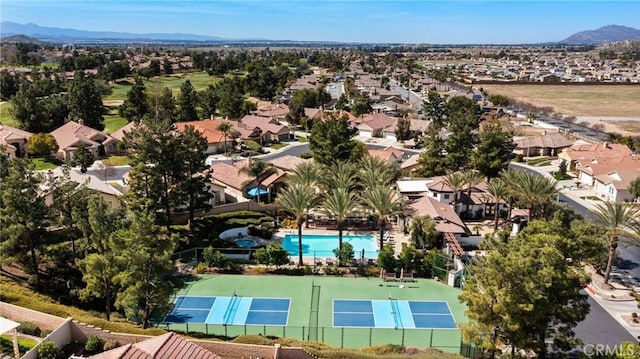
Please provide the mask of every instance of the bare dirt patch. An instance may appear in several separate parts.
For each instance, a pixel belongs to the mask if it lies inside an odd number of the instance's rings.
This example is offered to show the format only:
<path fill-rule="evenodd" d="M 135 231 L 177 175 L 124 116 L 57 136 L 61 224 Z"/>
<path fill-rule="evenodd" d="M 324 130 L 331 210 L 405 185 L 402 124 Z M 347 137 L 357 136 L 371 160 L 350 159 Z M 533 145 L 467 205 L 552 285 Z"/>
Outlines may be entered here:
<path fill-rule="evenodd" d="M 103 100 L 103 105 L 107 107 L 113 107 L 122 105 L 124 101 L 122 100 Z"/>
<path fill-rule="evenodd" d="M 527 102 L 540 107 L 549 106 L 553 107 L 556 112 L 571 116 L 608 116 L 631 117 L 640 117 L 640 85 L 519 85 L 498 85 L 488 84 L 486 85 L 477 85 L 492 94 L 500 94 L 520 101 Z"/>

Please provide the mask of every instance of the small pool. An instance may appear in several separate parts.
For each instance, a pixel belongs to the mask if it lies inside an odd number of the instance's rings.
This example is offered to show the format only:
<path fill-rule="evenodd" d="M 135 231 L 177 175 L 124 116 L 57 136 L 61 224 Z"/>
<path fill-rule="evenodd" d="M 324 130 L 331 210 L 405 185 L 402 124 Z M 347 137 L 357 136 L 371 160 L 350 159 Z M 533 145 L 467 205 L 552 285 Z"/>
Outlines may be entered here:
<path fill-rule="evenodd" d="M 233 242 L 242 248 L 250 248 L 259 246 L 259 245 L 255 240 L 251 239 L 240 239 Z"/>
<path fill-rule="evenodd" d="M 302 234 L 303 257 L 335 257 L 333 250 L 338 247 L 339 240 L 337 235 L 318 235 Z M 377 245 L 373 236 L 355 235 L 343 235 L 343 243 L 349 243 L 353 246 L 355 259 L 363 256 L 364 249 L 364 258 L 377 258 L 378 254 L 378 250 Z M 283 248 L 287 250 L 291 256 L 298 256 L 298 234 L 286 234 L 282 243 Z"/>

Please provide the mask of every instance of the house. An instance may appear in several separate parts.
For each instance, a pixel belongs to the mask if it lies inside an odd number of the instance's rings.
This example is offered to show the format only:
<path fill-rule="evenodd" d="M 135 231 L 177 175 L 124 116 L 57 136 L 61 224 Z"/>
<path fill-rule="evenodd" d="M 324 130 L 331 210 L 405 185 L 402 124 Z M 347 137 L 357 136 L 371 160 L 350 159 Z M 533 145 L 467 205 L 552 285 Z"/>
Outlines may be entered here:
<path fill-rule="evenodd" d="M 403 152 L 393 147 L 389 147 L 379 150 L 371 149 L 367 150 L 369 155 L 377 158 L 384 162 L 384 163 L 395 164 L 399 163 L 403 161 L 403 156 L 404 156 Z"/>
<path fill-rule="evenodd" d="M 564 149 L 569 147 L 574 144 L 574 141 L 559 133 L 554 133 L 548 134 L 544 133 L 543 135 L 532 137 L 525 137 L 513 140 L 516 145 L 514 152 L 515 154 L 519 154 L 525 157 L 546 156 L 556 156 Z"/>
<path fill-rule="evenodd" d="M 587 186 L 595 186 L 596 181 L 596 177 L 609 174 L 615 171 L 624 172 L 629 171 L 640 170 L 640 157 L 636 155 L 628 155 L 630 156 L 607 158 L 602 158 L 589 161 L 580 161 L 577 166 L 578 174 L 578 180 L 583 184 Z"/>
<path fill-rule="evenodd" d="M 78 148 L 83 147 L 90 151 L 94 157 L 103 157 L 111 154 L 117 152 L 116 144 L 118 141 L 117 139 L 100 131 L 84 125 L 81 120 L 80 123 L 71 120 L 50 133 L 55 138 L 59 148 L 56 156 L 63 160 L 72 160 L 74 153 Z"/>
<path fill-rule="evenodd" d="M 108 203 L 113 207 L 120 207 L 121 203 L 120 197 L 124 194 L 120 190 L 104 181 L 96 176 L 80 172 L 75 170 L 68 170 L 69 181 L 77 183 L 78 186 L 83 185 L 90 189 L 95 191 Z M 56 178 L 62 177 L 65 175 L 62 169 L 59 166 L 58 168 L 48 171 L 47 175 Z M 53 194 L 48 192 L 45 196 L 45 204 L 49 205 L 53 205 Z M 49 190 L 44 184 L 41 188 L 45 193 Z"/>
<path fill-rule="evenodd" d="M 420 198 L 428 195 L 428 186 L 434 179 L 402 179 L 397 181 L 396 182 L 396 187 L 401 194 L 411 200 Z"/>
<path fill-rule="evenodd" d="M 9 154 L 10 157 L 22 157 L 28 154 L 28 140 L 32 133 L 12 127 L 0 124 L 0 146 L 5 146 L 4 151 Z"/>
<path fill-rule="evenodd" d="M 396 119 L 389 116 L 383 113 L 377 113 L 375 114 L 369 114 L 362 118 L 361 123 L 356 126 L 359 136 L 367 138 L 378 137 L 386 137 L 386 130 L 393 130 L 393 137 L 395 140 L 395 135 Z"/>
<path fill-rule="evenodd" d="M 262 117 L 273 118 L 280 120 L 284 120 L 289 112 L 289 107 L 285 104 L 270 104 L 270 105 L 258 108 L 258 110 L 252 111 L 251 114 Z"/>
<path fill-rule="evenodd" d="M 439 201 L 434 198 L 426 196 L 408 202 L 408 208 L 411 218 L 414 218 L 418 216 L 430 216 L 436 223 L 435 229 L 440 233 L 469 234 L 470 232 L 464 223 L 456 213 L 451 206 Z"/>
<path fill-rule="evenodd" d="M 211 154 L 223 152 L 228 148 L 233 146 L 233 140 L 228 134 L 226 135 L 217 128 L 226 121 L 211 120 L 192 121 L 186 122 L 179 122 L 175 124 L 176 130 L 183 133 L 187 126 L 192 126 L 197 131 L 207 140 L 208 147 L 205 153 L 207 154 Z"/>
<path fill-rule="evenodd" d="M 277 119 L 251 115 L 245 115 L 240 121 L 238 126 L 250 130 L 255 134 L 258 129 L 260 134 L 258 143 L 262 144 L 267 144 L 276 141 L 286 141 L 289 137 L 290 131 L 288 127 L 280 123 Z"/>
<path fill-rule="evenodd" d="M 588 163 L 605 163 L 614 160 L 621 160 L 623 157 L 632 155 L 632 151 L 626 146 L 621 144 L 611 144 L 606 142 L 602 144 L 575 144 L 565 149 L 558 154 L 559 159 L 566 161 L 568 165 L 568 169 L 572 171 L 579 171 L 579 167 Z"/>
<path fill-rule="evenodd" d="M 137 123 L 133 121 L 129 122 L 124 126 L 114 132 L 111 136 L 120 142 L 124 141 L 124 139 L 125 135 L 133 130 L 134 130 L 137 125 Z"/>
<path fill-rule="evenodd" d="M 402 170 L 405 170 L 411 173 L 418 169 L 420 166 L 419 160 L 420 154 L 413 154 L 400 165 Z"/>
<path fill-rule="evenodd" d="M 594 176 L 594 189 L 598 197 L 602 198 L 607 201 L 626 202 L 632 202 L 639 199 L 633 196 L 629 190 L 631 182 L 639 178 L 640 178 L 640 167 L 632 169 L 626 169 L 614 170 L 604 174 Z"/>
<path fill-rule="evenodd" d="M 287 172 L 292 172 L 300 165 L 304 163 L 308 163 L 314 161 L 311 159 L 304 159 L 300 157 L 289 155 L 285 155 L 287 156 L 278 157 L 268 161 L 271 165 L 277 168 Z"/>
<path fill-rule="evenodd" d="M 88 357 L 94 359 L 159 359 L 182 358 L 205 359 L 220 359 L 221 357 L 201 347 L 195 343 L 185 339 L 173 332 L 169 332 L 162 335 L 154 337 L 132 344 L 128 344 Z"/>
<path fill-rule="evenodd" d="M 319 120 L 322 118 L 323 114 L 323 109 L 321 108 L 309 108 L 305 107 L 304 110 L 304 116 L 308 118 L 309 119 L 315 120 Z"/>
<path fill-rule="evenodd" d="M 276 168 L 276 172 L 266 178 L 262 178 L 259 186 L 257 186 L 255 179 L 242 170 L 249 165 L 249 160 L 243 160 L 230 164 L 222 162 L 215 162 L 211 167 L 212 171 L 211 176 L 213 185 L 223 186 L 226 202 L 245 202 L 249 201 L 248 195 L 245 191 L 249 187 L 259 187 L 258 193 L 266 192 L 264 197 L 262 197 L 258 200 L 270 202 L 272 198 L 283 185 L 286 172 L 280 169 Z"/>

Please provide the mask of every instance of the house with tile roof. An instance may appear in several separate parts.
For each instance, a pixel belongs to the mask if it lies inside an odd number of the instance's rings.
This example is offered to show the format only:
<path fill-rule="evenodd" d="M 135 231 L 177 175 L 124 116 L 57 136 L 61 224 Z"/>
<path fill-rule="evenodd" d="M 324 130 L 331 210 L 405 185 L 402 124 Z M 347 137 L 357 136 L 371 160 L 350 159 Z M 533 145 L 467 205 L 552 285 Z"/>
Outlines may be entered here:
<path fill-rule="evenodd" d="M 78 148 L 83 147 L 90 151 L 95 158 L 103 157 L 117 152 L 116 144 L 118 140 L 111 136 L 83 124 L 74 121 L 70 121 L 51 132 L 51 133 L 58 143 L 59 149 L 55 155 L 62 160 L 72 160 L 74 153 Z"/>
<path fill-rule="evenodd" d="M 251 115 L 245 115 L 240 121 L 239 126 L 252 131 L 252 133 L 256 133 L 256 129 L 260 129 L 259 142 L 261 145 L 270 143 L 276 141 L 286 141 L 289 137 L 290 131 L 288 127 L 280 123 L 277 119 Z"/>
<path fill-rule="evenodd" d="M 607 201 L 626 202 L 633 202 L 639 199 L 631 194 L 630 189 L 631 182 L 639 178 L 640 178 L 640 167 L 636 168 L 628 169 L 618 169 L 602 174 L 594 176 L 594 189 L 598 197 L 599 197 Z"/>
<path fill-rule="evenodd" d="M 179 335 L 173 332 L 169 332 L 162 335 L 154 337 L 132 344 L 126 344 L 120 347 L 88 357 L 94 359 L 170 359 L 179 358 L 202 359 L 217 359 L 222 358 L 217 355 L 199 346 L 194 342 L 186 340 Z"/>
<path fill-rule="evenodd" d="M 430 216 L 436 223 L 436 230 L 441 233 L 466 234 L 470 233 L 467 227 L 460 217 L 456 213 L 451 206 L 432 197 L 424 196 L 417 199 L 413 200 L 407 204 L 411 219 L 418 216 Z"/>
<path fill-rule="evenodd" d="M 227 134 L 226 139 L 224 133 L 216 128 L 226 121 L 220 120 L 211 120 L 180 122 L 175 123 L 176 130 L 180 132 L 184 131 L 187 126 L 192 126 L 197 131 L 207 140 L 208 147 L 206 153 L 211 154 L 220 153 L 233 146 L 233 139 Z"/>
<path fill-rule="evenodd" d="M 385 163 L 394 164 L 401 163 L 404 159 L 404 153 L 398 149 L 391 147 L 387 147 L 379 150 L 373 149 L 368 149 L 368 155 L 379 159 Z"/>
<path fill-rule="evenodd" d="M 393 138 L 395 138 L 395 130 L 397 119 L 389 116 L 383 113 L 377 113 L 375 114 L 370 114 L 363 117 L 360 122 L 361 123 L 355 126 L 358 130 L 358 135 L 362 137 L 368 138 L 375 137 L 385 137 L 385 132 L 389 129 L 393 131 Z"/>
<path fill-rule="evenodd" d="M 19 129 L 13 127 L 0 124 L 0 146 L 4 147 L 4 151 L 9 154 L 10 157 L 22 157 L 28 154 L 28 140 L 32 133 Z"/>
<path fill-rule="evenodd" d="M 596 177 L 606 175 L 615 172 L 619 173 L 640 170 L 640 156 L 636 155 L 629 155 L 622 157 L 599 158 L 589 161 L 580 161 L 578 164 L 578 179 L 583 185 L 596 187 Z M 601 180 L 606 181 L 606 177 L 601 177 Z"/>
<path fill-rule="evenodd" d="M 255 179 L 241 169 L 248 166 L 250 160 L 242 160 L 230 164 L 222 162 L 216 162 L 211 166 L 212 172 L 211 174 L 212 184 L 223 187 L 226 200 L 226 202 L 246 202 L 250 200 L 244 191 L 248 188 L 253 187 L 259 187 Z M 268 177 L 262 179 L 259 188 L 268 192 L 265 198 L 259 200 L 270 202 L 275 194 L 280 190 L 284 183 L 286 172 L 276 166 L 276 171 Z"/>
<path fill-rule="evenodd" d="M 289 112 L 289 107 L 285 104 L 272 104 L 265 106 L 261 107 L 256 110 L 251 112 L 253 115 L 262 117 L 273 118 L 280 120 L 284 120 Z"/>
<path fill-rule="evenodd" d="M 588 144 L 575 144 L 565 149 L 558 154 L 559 159 L 561 159 L 567 162 L 569 170 L 579 172 L 581 166 L 584 166 L 590 163 L 607 163 L 613 161 L 620 161 L 623 157 L 632 155 L 632 151 L 627 146 L 620 144 L 612 144 L 605 142 L 606 143 Z"/>
<path fill-rule="evenodd" d="M 568 138 L 560 133 L 554 133 L 546 134 L 546 133 L 539 136 L 518 138 L 513 141 L 516 145 L 514 152 L 515 154 L 519 154 L 525 157 L 548 156 L 556 156 L 563 150 L 573 145 L 575 141 Z"/>

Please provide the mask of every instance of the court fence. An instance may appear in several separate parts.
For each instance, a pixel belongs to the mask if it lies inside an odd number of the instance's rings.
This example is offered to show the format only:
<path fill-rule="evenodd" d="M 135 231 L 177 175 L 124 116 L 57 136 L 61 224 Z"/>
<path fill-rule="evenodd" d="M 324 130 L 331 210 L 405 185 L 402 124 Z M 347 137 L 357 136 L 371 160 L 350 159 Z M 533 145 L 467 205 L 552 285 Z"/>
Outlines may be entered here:
<path fill-rule="evenodd" d="M 388 344 L 395 344 L 425 348 L 429 347 L 452 353 L 462 353 L 463 344 L 460 332 L 455 330 L 421 329 L 365 328 L 331 327 L 322 327 L 312 328 L 308 326 L 241 325 L 206 324 L 194 323 L 163 323 L 158 325 L 170 331 L 191 332 L 196 332 L 214 336 L 236 337 L 242 335 L 256 335 L 284 337 L 308 341 L 317 335 L 317 341 L 341 348 L 355 348 Z"/>

